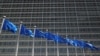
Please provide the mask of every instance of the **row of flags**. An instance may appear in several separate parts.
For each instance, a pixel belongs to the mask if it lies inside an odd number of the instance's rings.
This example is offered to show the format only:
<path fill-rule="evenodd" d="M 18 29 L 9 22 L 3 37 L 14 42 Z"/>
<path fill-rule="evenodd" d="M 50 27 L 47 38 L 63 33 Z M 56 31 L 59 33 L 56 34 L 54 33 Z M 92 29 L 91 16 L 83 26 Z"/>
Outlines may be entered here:
<path fill-rule="evenodd" d="M 54 34 L 47 31 L 48 32 L 44 32 L 40 30 L 35 28 L 33 32 L 32 30 L 26 28 L 22 23 L 19 30 L 19 34 L 22 35 L 29 36 L 34 38 L 35 37 L 40 38 L 44 38 L 48 40 L 52 40 L 56 43 L 61 43 L 74 46 L 76 47 L 87 48 L 91 49 L 92 50 L 98 50 L 100 49 L 96 47 L 90 43 L 87 43 L 87 42 L 74 39 L 74 40 L 68 38 L 64 38 L 57 34 Z M 1 27 L 1 31 L 4 30 L 9 31 L 13 33 L 16 33 L 18 30 L 17 26 L 13 23 L 7 19 L 5 19 L 7 18 L 3 19 Z"/>

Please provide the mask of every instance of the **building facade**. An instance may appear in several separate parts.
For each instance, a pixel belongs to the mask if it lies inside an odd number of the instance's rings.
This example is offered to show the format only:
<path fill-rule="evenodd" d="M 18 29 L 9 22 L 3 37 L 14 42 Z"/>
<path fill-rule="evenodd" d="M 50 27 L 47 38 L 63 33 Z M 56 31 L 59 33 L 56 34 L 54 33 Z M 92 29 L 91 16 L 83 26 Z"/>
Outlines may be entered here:
<path fill-rule="evenodd" d="M 8 17 L 7 18 L 19 27 L 21 21 L 23 21 L 23 24 L 28 28 L 32 30 L 34 30 L 34 26 L 37 26 L 37 28 L 44 32 L 47 30 L 52 33 L 61 35 L 61 36 L 65 38 L 67 37 L 73 39 L 83 40 L 87 42 L 89 42 L 96 46 L 96 47 L 100 47 L 100 0 L 0 0 L 0 27 L 2 23 L 1 24 L 4 15 Z M 10 32 L 6 31 L 2 31 L 2 32 L 0 35 L 0 56 L 100 56 L 100 51 L 92 51 L 89 49 L 84 49 L 77 47 L 72 46 L 70 45 L 62 44 L 58 44 L 54 42 L 51 40 L 48 41 L 48 40 L 41 38 L 31 38 L 33 37 L 19 35 L 19 30 L 18 32 L 14 34 Z M 18 53 L 16 53 L 17 45 L 17 40 L 19 36 L 19 40 Z"/>

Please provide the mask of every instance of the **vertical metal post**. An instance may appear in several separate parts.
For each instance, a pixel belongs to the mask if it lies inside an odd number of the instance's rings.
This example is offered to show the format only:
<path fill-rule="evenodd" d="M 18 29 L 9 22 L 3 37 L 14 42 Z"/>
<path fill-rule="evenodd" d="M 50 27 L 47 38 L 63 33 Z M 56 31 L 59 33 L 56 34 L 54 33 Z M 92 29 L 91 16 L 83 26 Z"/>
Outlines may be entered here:
<path fill-rule="evenodd" d="M 34 26 L 34 34 L 33 41 L 32 52 L 32 56 L 34 56 L 34 40 L 36 28 L 36 26 Z"/>
<path fill-rule="evenodd" d="M 57 56 L 59 56 L 59 50 L 58 39 L 57 42 Z M 58 36 L 58 33 L 57 34 Z"/>
<path fill-rule="evenodd" d="M 67 56 L 69 56 L 69 52 L 68 47 L 67 45 Z M 66 34 L 66 38 L 67 40 L 67 36 Z M 66 42 L 66 44 L 67 44 L 67 43 Z"/>
<path fill-rule="evenodd" d="M 22 21 L 20 24 L 18 36 L 17 42 L 16 51 L 15 56 L 18 56 L 18 52 L 19 44 L 20 33 L 22 24 Z"/>
<path fill-rule="evenodd" d="M 0 33 L 1 35 L 3 25 L 5 20 L 6 16 L 3 16 L 3 19 L 1 24 Z"/>
<path fill-rule="evenodd" d="M 46 38 L 46 56 L 48 56 L 48 49 L 47 46 L 48 48 L 47 43 L 48 42 Z M 48 32 L 48 29 L 45 30 Z"/>

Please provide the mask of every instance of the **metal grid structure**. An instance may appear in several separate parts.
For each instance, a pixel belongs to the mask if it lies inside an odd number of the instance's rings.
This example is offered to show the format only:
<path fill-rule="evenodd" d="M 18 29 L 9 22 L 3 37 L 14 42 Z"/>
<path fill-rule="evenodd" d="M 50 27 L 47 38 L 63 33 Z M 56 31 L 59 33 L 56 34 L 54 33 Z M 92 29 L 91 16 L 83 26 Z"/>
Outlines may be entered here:
<path fill-rule="evenodd" d="M 6 15 L 9 20 L 15 23 L 18 27 L 19 29 L 19 22 L 22 21 L 23 21 L 23 24 L 28 28 L 34 30 L 34 26 L 36 25 L 38 29 L 43 30 L 41 31 L 46 31 L 48 28 L 48 31 L 53 33 L 56 34 L 58 33 L 60 35 L 65 38 L 66 38 L 66 36 L 72 39 L 76 39 L 83 40 L 89 42 L 93 44 L 97 47 L 100 47 L 100 0 L 0 0 L 0 26 L 2 21 L 2 16 Z M 46 39 L 40 38 L 34 38 L 34 43 L 32 38 L 28 36 L 20 36 L 19 41 L 18 53 L 17 56 L 100 56 L 100 51 L 92 51 L 88 49 L 83 49 L 78 47 L 74 47 L 69 45 L 69 46 L 65 44 L 58 44 L 58 46 L 55 42 L 51 41 L 47 41 Z M 5 31 L 2 31 L 2 34 L 0 34 L 0 56 L 15 56 L 16 52 L 17 43 L 18 33 L 18 32 L 15 34 Z M 32 49 L 33 47 L 34 45 L 34 49 Z"/>

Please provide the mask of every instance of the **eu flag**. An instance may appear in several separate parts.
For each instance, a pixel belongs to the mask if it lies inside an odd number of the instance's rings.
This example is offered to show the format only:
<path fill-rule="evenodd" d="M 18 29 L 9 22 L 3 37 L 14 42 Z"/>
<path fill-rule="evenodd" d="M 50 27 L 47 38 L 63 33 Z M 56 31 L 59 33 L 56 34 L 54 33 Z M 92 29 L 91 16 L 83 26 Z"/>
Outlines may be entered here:
<path fill-rule="evenodd" d="M 98 48 L 89 43 L 83 42 L 85 41 L 80 41 L 78 40 L 77 42 L 79 47 L 80 46 L 82 48 L 88 48 L 92 50 L 98 50 Z"/>
<path fill-rule="evenodd" d="M 98 50 L 100 49 L 94 46 L 90 43 L 87 43 L 87 47 L 91 49 L 92 50 Z"/>
<path fill-rule="evenodd" d="M 76 40 L 68 39 L 67 37 L 66 42 L 69 44 L 77 47 L 80 46 L 80 41 Z"/>
<path fill-rule="evenodd" d="M 70 40 L 70 44 L 74 46 L 78 47 L 78 46 L 82 48 L 88 48 L 92 50 L 98 50 L 100 49 L 96 47 L 89 43 L 83 42 L 85 41 L 74 40 Z"/>
<path fill-rule="evenodd" d="M 60 37 L 58 35 L 54 35 L 54 38 L 51 38 L 55 41 L 53 42 L 59 43 L 57 42 L 61 42 Z"/>
<path fill-rule="evenodd" d="M 4 22 L 2 23 L 3 25 L 2 26 L 2 30 L 6 30 L 10 31 L 14 33 L 18 30 L 17 29 L 16 25 L 9 21 L 10 20 L 4 19 Z"/>
<path fill-rule="evenodd" d="M 82 48 L 86 48 L 90 46 L 84 41 L 79 41 L 80 45 L 78 45 Z"/>
<path fill-rule="evenodd" d="M 73 40 L 70 39 L 69 44 L 70 42 L 70 45 L 76 46 L 76 48 L 78 43 Z"/>
<path fill-rule="evenodd" d="M 66 43 L 68 43 L 68 45 L 73 45 L 73 40 L 72 40 L 68 38 L 66 38 Z"/>
<path fill-rule="evenodd" d="M 45 36 L 44 32 L 40 31 L 39 29 L 35 29 L 34 36 L 34 37 L 41 38 L 45 38 Z"/>
<path fill-rule="evenodd" d="M 80 47 L 82 48 L 86 48 L 88 46 L 86 42 L 84 41 L 80 41 Z"/>
<path fill-rule="evenodd" d="M 62 43 L 66 43 L 66 40 L 62 37 L 58 35 L 55 35 L 54 40 L 55 42 Z"/>
<path fill-rule="evenodd" d="M 66 40 L 65 38 L 64 40 L 64 37 L 59 36 L 59 42 L 62 43 L 67 43 Z"/>
<path fill-rule="evenodd" d="M 74 42 L 74 46 L 84 47 L 86 43 L 78 40 L 73 40 Z"/>
<path fill-rule="evenodd" d="M 48 40 L 54 40 L 55 39 L 55 35 L 53 35 L 53 34 L 49 32 L 45 32 L 45 38 Z"/>
<path fill-rule="evenodd" d="M 70 40 L 70 44 L 77 47 L 77 42 L 73 41 L 75 40 Z"/>
<path fill-rule="evenodd" d="M 73 40 L 69 43 L 72 43 L 70 44 L 77 47 L 86 48 L 87 46 L 86 42 L 77 40 Z"/>
<path fill-rule="evenodd" d="M 64 40 L 61 36 L 53 34 L 49 32 L 45 32 L 45 38 L 48 40 L 52 40 L 57 43 L 57 42 L 60 43 L 65 43 L 65 38 Z"/>
<path fill-rule="evenodd" d="M 23 35 L 34 37 L 34 35 L 32 31 L 33 30 L 28 29 L 23 25 L 21 25 L 20 34 Z"/>

